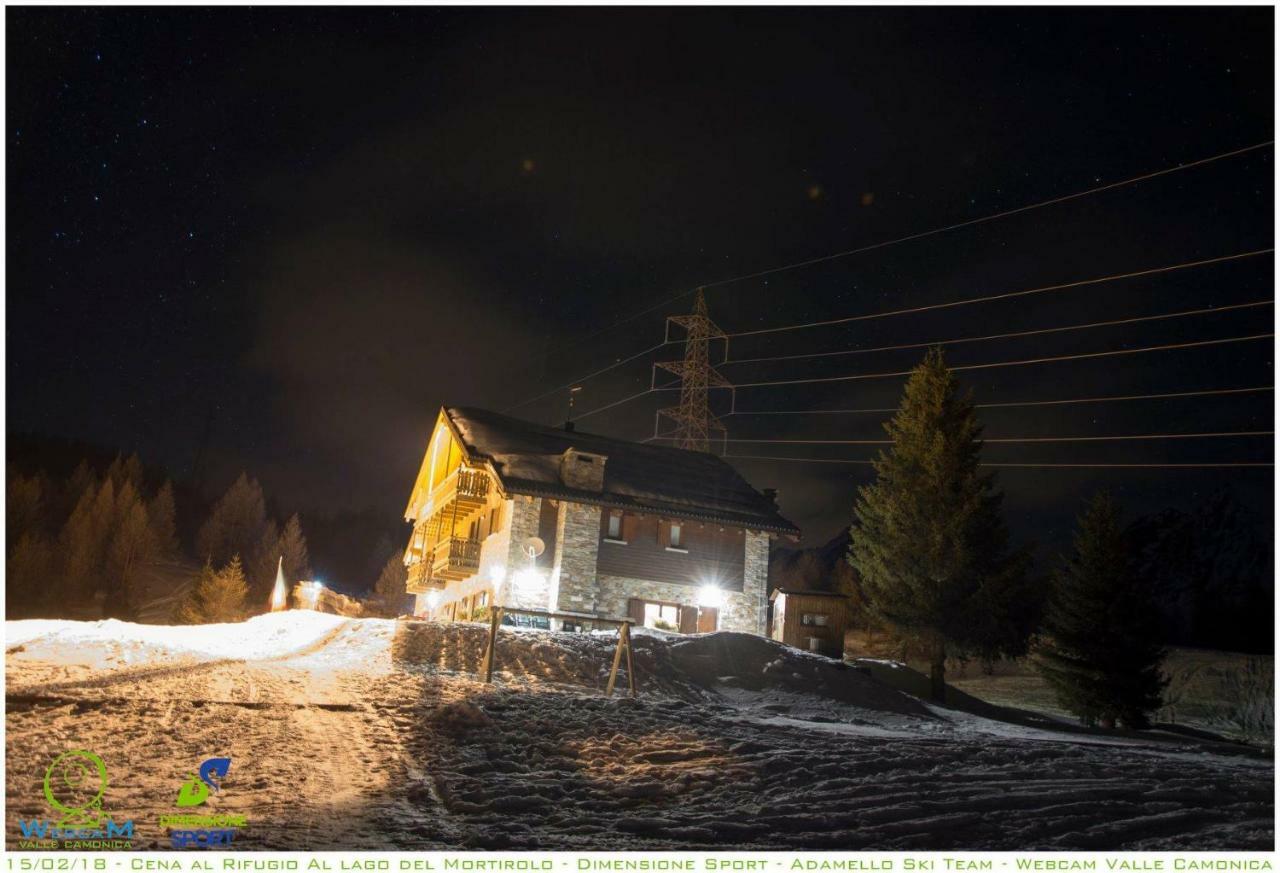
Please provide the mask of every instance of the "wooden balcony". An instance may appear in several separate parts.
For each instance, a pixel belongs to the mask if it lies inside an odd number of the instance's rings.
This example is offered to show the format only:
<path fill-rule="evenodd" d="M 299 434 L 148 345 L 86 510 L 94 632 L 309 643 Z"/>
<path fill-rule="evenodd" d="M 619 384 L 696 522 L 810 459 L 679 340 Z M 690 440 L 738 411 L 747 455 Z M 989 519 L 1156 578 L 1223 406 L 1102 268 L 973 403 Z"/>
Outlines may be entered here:
<path fill-rule="evenodd" d="M 426 518 L 448 522 L 465 520 L 483 509 L 487 504 L 491 486 L 490 478 L 483 469 L 462 467 L 453 472 L 431 491 L 423 508 Z"/>
<path fill-rule="evenodd" d="M 430 561 L 423 560 L 410 565 L 407 569 L 406 590 L 407 594 L 424 594 L 434 590 L 441 590 L 446 586 L 448 579 L 433 577 Z"/>
<path fill-rule="evenodd" d="M 438 579 L 441 586 L 448 581 L 460 580 L 473 575 L 478 571 L 480 562 L 481 544 L 479 540 L 457 537 L 452 537 L 436 544 L 429 560 L 425 563 L 430 565 L 432 579 Z"/>

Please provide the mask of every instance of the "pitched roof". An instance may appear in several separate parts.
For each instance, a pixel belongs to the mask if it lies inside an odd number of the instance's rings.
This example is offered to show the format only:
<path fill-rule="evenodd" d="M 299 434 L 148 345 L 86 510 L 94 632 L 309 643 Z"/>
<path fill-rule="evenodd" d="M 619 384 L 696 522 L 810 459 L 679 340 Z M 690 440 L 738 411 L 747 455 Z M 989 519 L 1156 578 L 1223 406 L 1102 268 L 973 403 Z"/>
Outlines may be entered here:
<path fill-rule="evenodd" d="M 731 524 L 796 536 L 800 530 L 781 516 L 774 502 L 753 488 L 732 466 L 713 454 L 645 444 L 535 424 L 482 409 L 445 406 L 444 413 L 472 459 L 483 458 L 490 461 L 506 493 L 551 497 Z M 597 492 L 567 486 L 560 477 L 560 461 L 566 450 L 571 449 L 606 456 L 603 491 Z"/>

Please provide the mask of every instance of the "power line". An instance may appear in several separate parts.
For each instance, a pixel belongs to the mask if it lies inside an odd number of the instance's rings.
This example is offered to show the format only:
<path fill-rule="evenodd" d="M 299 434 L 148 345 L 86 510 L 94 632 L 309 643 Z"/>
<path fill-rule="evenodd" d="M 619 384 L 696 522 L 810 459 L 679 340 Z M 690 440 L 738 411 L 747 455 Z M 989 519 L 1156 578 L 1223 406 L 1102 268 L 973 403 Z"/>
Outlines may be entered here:
<path fill-rule="evenodd" d="M 658 390 L 668 390 L 665 388 L 648 388 L 622 399 L 577 415 L 576 420 L 581 420 L 586 418 L 616 407 Z"/>
<path fill-rule="evenodd" d="M 1155 468 L 1247 468 L 1274 467 L 1274 462 L 1217 462 L 1195 463 L 1027 463 L 981 462 L 979 466 L 992 467 L 1033 468 L 1088 468 L 1092 469 Z M 829 463 L 851 465 L 873 465 L 876 461 L 868 459 L 831 459 L 751 455 L 725 455 L 727 460 L 757 460 L 787 462 L 820 463 Z"/>
<path fill-rule="evenodd" d="M 975 404 L 975 408 L 1007 408 L 1064 405 L 1106 402 L 1226 395 L 1273 391 L 1273 385 L 1242 388 L 1216 389 L 1193 391 L 1105 396 L 1054 400 L 998 402 Z M 725 415 L 745 416 L 845 414 L 873 414 L 896 413 L 898 408 L 835 409 L 787 410 L 736 410 Z"/>
<path fill-rule="evenodd" d="M 667 341 L 658 344 L 579 378 L 563 384 L 508 407 L 503 412 L 509 412 L 536 401 L 595 377 L 643 356 L 651 353 L 669 344 Z"/>
<path fill-rule="evenodd" d="M 621 318 L 583 337 L 585 342 L 650 313 L 674 303 L 701 289 L 707 289 L 798 268 L 912 241 L 1087 196 L 1237 156 L 1274 145 L 1274 141 L 1270 140 L 1252 145 L 1078 192 L 961 222 L 829 255 L 729 278 L 714 281 L 690 288 Z M 569 385 L 607 371 L 626 362 L 619 362 L 590 375 L 573 381 Z M 539 395 L 537 400 L 563 388 L 557 388 Z M 655 350 L 656 347 L 634 355 L 630 360 Z M 508 409 L 515 409 L 534 400 L 530 399 Z M 532 358 L 536 360 L 550 353 L 544 352 Z"/>
<path fill-rule="evenodd" d="M 894 352 L 910 348 L 927 348 L 935 346 L 958 346 L 962 343 L 979 343 L 994 339 L 1009 339 L 1021 337 L 1035 337 L 1042 334 L 1059 333 L 1096 328 L 1110 328 L 1122 324 L 1136 324 L 1140 321 L 1161 321 L 1196 315 L 1202 315 L 1270 305 L 1275 300 L 1259 300 L 1247 303 L 1232 303 L 1228 306 L 1208 306 L 1194 310 L 1182 310 L 1178 312 L 1163 312 L 1157 315 L 1141 315 L 1123 319 L 1113 319 L 1106 321 L 1093 321 L 1087 324 L 1071 324 L 1057 328 L 1039 328 L 1032 330 L 1016 330 L 1010 333 L 987 334 L 982 337 L 962 337 L 958 339 L 940 339 L 925 343 L 902 343 L 897 346 L 881 346 L 874 348 L 852 348 L 837 352 L 810 352 L 805 355 L 778 355 L 771 357 L 753 357 L 737 358 L 725 364 L 758 364 L 765 361 L 795 361 L 808 357 L 835 357 L 843 355 L 866 355 L 871 352 Z"/>
<path fill-rule="evenodd" d="M 1191 342 L 1168 344 L 1136 348 L 998 362 L 948 367 L 953 371 L 964 371 L 1108 357 L 1158 351 L 1210 346 L 1228 343 L 1241 342 L 1274 337 L 1273 333 Z M 853 381 L 911 375 L 912 369 L 889 372 L 827 377 L 742 383 L 735 383 L 734 388 L 767 387 L 806 384 Z M 661 391 L 670 389 L 659 387 L 650 390 Z"/>
<path fill-rule="evenodd" d="M 813 328 L 956 307 L 1032 295 L 1102 283 L 1165 273 L 1252 257 L 1273 252 L 1273 247 L 1234 254 L 1094 278 L 1050 285 L 1019 291 L 987 295 L 940 303 L 860 315 L 730 333 L 729 338 L 751 336 Z"/>
<path fill-rule="evenodd" d="M 1151 434 L 1086 436 L 1005 438 L 982 438 L 983 444 L 1013 444 L 1153 440 L 1274 436 L 1274 431 L 1241 431 L 1237 432 L 1163 433 Z M 774 438 L 730 438 L 724 441 L 731 443 L 816 445 L 893 445 L 896 441 L 889 439 L 796 439 Z M 669 436 L 650 437 L 650 439 L 669 440 Z"/>
<path fill-rule="evenodd" d="M 802 268 L 845 257 L 987 222 L 1047 206 L 1065 202 L 1120 187 L 1247 153 L 1272 145 L 1274 141 L 1266 141 L 1242 148 L 1120 181 L 1110 183 L 1075 193 L 1059 197 L 895 239 L 869 245 L 705 284 L 701 287 L 705 289 L 765 276 L 789 270 Z"/>

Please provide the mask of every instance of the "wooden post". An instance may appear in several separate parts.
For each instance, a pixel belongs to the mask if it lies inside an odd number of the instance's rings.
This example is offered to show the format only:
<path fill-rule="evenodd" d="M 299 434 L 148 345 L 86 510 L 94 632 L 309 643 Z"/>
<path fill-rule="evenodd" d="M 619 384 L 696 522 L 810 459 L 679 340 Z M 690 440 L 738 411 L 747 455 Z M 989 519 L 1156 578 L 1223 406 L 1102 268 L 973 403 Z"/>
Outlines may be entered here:
<path fill-rule="evenodd" d="M 636 695 L 635 682 L 632 655 L 630 628 L 630 623 L 623 623 L 621 630 L 621 636 L 625 639 L 626 653 L 626 666 L 630 695 L 633 699 Z"/>
<path fill-rule="evenodd" d="M 616 645 L 610 673 L 606 689 L 606 697 L 611 696 L 616 681 L 616 677 L 626 639 L 627 625 L 623 624 L 619 630 L 618 641 Z"/>
<path fill-rule="evenodd" d="M 496 642 L 498 629 L 501 622 L 502 608 L 495 605 L 491 612 L 489 637 L 485 656 L 481 668 L 485 675 L 485 684 L 491 684 L 494 664 L 496 657 Z"/>

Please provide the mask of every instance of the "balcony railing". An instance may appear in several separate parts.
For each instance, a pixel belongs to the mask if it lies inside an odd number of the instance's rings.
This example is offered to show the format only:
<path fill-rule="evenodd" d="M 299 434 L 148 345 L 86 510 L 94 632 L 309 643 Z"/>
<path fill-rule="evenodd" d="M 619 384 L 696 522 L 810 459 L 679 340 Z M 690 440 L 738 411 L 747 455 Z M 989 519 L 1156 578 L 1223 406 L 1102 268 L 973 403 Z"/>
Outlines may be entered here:
<path fill-rule="evenodd" d="M 480 540 L 459 537 L 453 537 L 442 541 L 435 546 L 430 561 L 433 576 L 446 579 L 461 579 L 473 575 L 479 569 L 481 546 Z"/>
<path fill-rule="evenodd" d="M 447 583 L 447 579 L 433 576 L 430 561 L 417 561 L 407 567 L 406 591 L 410 594 L 424 594 L 444 587 Z"/>

